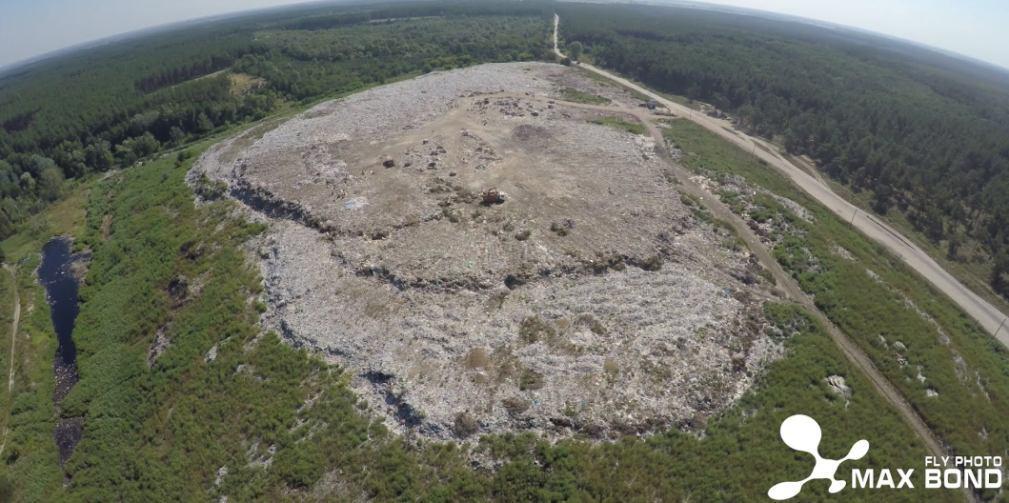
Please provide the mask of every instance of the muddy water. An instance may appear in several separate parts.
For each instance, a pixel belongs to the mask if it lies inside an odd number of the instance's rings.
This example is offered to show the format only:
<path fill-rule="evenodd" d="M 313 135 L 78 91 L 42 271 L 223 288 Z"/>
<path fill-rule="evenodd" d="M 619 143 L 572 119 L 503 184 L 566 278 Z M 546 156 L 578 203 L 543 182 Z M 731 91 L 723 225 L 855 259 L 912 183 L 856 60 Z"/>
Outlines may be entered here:
<path fill-rule="evenodd" d="M 78 380 L 76 361 L 76 347 L 72 338 L 75 321 L 79 311 L 78 296 L 78 280 L 73 273 L 73 266 L 76 261 L 87 260 L 87 256 L 71 254 L 71 240 L 58 237 L 49 241 L 42 249 L 42 261 L 37 272 L 39 280 L 46 290 L 52 321 L 57 337 L 58 345 L 54 360 L 55 389 L 53 399 L 59 411 L 59 405 Z M 69 457 L 80 438 L 83 424 L 81 418 L 61 418 L 54 429 L 54 438 L 58 447 L 61 465 Z"/>

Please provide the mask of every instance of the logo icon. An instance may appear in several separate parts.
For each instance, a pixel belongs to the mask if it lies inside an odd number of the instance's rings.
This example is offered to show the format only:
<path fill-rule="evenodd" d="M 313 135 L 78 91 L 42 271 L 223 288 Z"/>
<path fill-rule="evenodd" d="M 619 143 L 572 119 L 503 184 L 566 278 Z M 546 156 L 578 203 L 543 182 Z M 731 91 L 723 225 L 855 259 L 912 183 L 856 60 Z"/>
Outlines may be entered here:
<path fill-rule="evenodd" d="M 804 480 L 782 482 L 775 485 L 768 490 L 768 497 L 774 500 L 786 500 L 798 495 L 804 484 L 810 480 L 819 479 L 830 480 L 829 493 L 836 493 L 845 488 L 847 482 L 833 478 L 839 467 L 844 461 L 861 459 L 869 450 L 869 441 L 862 439 L 854 443 L 846 456 L 838 460 L 821 458 L 818 449 L 822 435 L 820 425 L 810 416 L 798 414 L 789 417 L 783 421 L 780 427 L 780 437 L 787 446 L 796 451 L 808 453 L 814 457 L 816 463 L 809 475 Z"/>

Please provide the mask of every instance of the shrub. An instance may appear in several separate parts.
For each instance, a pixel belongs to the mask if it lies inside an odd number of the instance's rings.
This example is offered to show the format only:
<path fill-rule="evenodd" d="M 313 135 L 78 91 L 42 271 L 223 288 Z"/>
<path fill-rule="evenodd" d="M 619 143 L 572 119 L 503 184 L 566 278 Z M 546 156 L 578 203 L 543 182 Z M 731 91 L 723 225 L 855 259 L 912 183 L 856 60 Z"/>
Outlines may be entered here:
<path fill-rule="evenodd" d="M 459 437 L 462 438 L 468 437 L 478 432 L 480 428 L 479 422 L 469 414 L 466 412 L 461 412 L 456 415 L 453 426 L 454 433 Z"/>

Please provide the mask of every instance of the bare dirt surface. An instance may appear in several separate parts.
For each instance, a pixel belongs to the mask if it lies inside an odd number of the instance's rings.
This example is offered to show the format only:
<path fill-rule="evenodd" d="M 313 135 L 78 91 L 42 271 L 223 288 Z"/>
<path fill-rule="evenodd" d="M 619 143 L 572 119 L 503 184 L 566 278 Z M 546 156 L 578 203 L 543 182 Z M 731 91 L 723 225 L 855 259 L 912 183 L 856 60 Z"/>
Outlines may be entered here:
<path fill-rule="evenodd" d="M 320 105 L 269 132 L 251 131 L 209 149 L 190 174 L 190 182 L 203 197 L 232 196 L 271 228 L 257 250 L 266 286 L 266 325 L 294 343 L 313 347 L 352 372 L 354 389 L 395 429 L 437 438 L 462 438 L 485 432 L 532 430 L 558 437 L 576 431 L 600 438 L 670 427 L 702 427 L 706 417 L 724 409 L 749 388 L 762 366 L 782 353 L 762 317 L 761 303 L 772 294 L 760 278 L 760 266 L 728 230 L 702 222 L 681 200 L 670 163 L 651 135 L 636 135 L 618 125 L 641 121 L 643 111 L 616 104 L 634 99 L 624 90 L 588 79 L 569 67 L 536 63 L 486 65 L 420 77 Z M 571 88 L 615 102 L 613 107 L 563 102 Z"/>

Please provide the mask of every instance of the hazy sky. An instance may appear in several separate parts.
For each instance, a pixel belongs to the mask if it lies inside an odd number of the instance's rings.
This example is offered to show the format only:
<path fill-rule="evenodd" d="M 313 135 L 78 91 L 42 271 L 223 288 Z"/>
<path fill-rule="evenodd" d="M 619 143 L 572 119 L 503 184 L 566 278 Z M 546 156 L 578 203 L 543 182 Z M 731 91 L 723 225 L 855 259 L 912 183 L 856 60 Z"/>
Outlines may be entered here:
<path fill-rule="evenodd" d="M 949 50 L 1009 68 L 1009 0 L 703 0 L 708 3 L 736 6 L 783 13 L 861 28 Z"/>
<path fill-rule="evenodd" d="M 713 3 L 773 11 L 863 28 L 951 50 L 1009 68 L 1009 0 L 707 0 Z M 0 0 L 0 66 L 72 45 L 120 33 L 186 19 L 276 5 L 300 3 L 292 0 Z"/>

